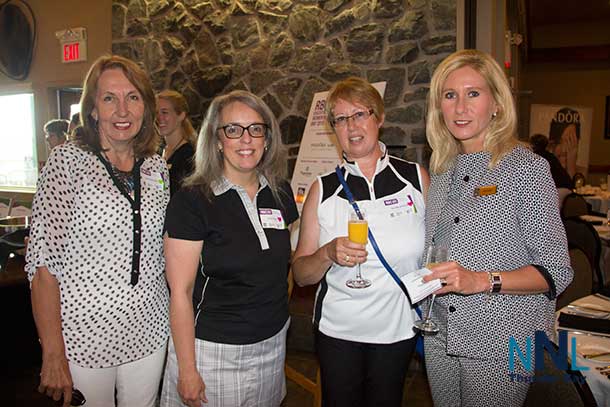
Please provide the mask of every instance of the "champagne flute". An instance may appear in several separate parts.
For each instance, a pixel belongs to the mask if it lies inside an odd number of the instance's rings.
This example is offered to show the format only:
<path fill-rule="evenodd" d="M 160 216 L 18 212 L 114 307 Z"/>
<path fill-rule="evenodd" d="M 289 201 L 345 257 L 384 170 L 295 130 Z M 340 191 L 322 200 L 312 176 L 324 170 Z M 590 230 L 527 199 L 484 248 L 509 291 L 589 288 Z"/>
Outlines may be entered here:
<path fill-rule="evenodd" d="M 364 212 L 360 210 L 362 216 L 361 220 L 355 212 L 351 212 L 349 221 L 348 222 L 348 237 L 350 241 L 361 244 L 366 245 L 368 241 L 368 224 Z M 361 271 L 361 265 L 358 264 L 356 279 L 350 279 L 345 283 L 349 288 L 358 289 L 366 288 L 371 285 L 371 281 L 367 279 L 362 278 Z"/>
<path fill-rule="evenodd" d="M 425 259 L 426 267 L 429 268 L 437 264 L 448 261 L 448 249 L 446 246 L 438 245 L 431 243 L 426 252 Z M 414 322 L 415 327 L 424 335 L 436 335 L 439 331 L 439 325 L 431 319 L 431 312 L 437 294 L 432 294 L 431 300 L 427 315 L 424 320 L 419 320 Z"/>

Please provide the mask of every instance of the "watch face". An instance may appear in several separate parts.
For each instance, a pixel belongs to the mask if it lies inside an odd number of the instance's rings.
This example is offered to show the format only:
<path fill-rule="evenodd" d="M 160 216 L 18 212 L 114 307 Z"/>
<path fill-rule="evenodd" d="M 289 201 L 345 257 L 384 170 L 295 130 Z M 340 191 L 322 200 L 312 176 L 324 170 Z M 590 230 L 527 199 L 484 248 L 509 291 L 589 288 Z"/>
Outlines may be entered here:
<path fill-rule="evenodd" d="M 500 292 L 502 284 L 501 274 L 497 273 L 491 273 L 492 281 L 492 293 L 495 293 Z"/>

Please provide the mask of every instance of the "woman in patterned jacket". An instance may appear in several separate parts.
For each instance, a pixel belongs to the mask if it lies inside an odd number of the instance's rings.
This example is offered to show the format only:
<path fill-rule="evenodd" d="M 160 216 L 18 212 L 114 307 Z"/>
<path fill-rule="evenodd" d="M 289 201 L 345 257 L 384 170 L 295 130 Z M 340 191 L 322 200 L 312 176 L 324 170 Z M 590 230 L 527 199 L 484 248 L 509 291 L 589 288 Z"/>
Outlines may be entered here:
<path fill-rule="evenodd" d="M 433 273 L 423 280 L 441 279 L 447 282 L 433 306 L 432 317 L 440 326 L 439 335 L 425 337 L 426 366 L 435 406 L 517 406 L 523 403 L 530 383 L 511 380 L 510 373 L 528 375 L 521 365 L 509 372 L 508 338 L 515 338 L 523 350 L 526 340 L 539 330 L 551 335 L 554 319 L 555 299 L 569 284 L 573 275 L 569 259 L 566 239 L 557 204 L 557 193 L 546 161 L 523 146 L 516 138 L 516 114 L 510 88 L 502 69 L 488 54 L 475 50 L 463 50 L 452 54 L 437 67 L 431 82 L 427 123 L 427 138 L 433 150 L 430 166 L 432 176 L 426 211 L 426 247 L 432 243 L 449 247 L 449 261 L 432 267 Z"/>

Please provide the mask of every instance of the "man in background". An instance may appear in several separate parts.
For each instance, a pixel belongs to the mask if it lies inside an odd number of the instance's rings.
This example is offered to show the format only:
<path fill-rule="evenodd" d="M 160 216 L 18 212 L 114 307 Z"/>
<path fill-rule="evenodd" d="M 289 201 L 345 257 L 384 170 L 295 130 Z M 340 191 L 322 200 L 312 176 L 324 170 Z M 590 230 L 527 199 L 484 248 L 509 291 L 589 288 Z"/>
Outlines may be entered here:
<path fill-rule="evenodd" d="M 57 146 L 62 144 L 66 142 L 68 132 L 69 122 L 68 120 L 59 119 L 55 119 L 48 122 L 44 125 L 45 138 L 49 152 Z"/>

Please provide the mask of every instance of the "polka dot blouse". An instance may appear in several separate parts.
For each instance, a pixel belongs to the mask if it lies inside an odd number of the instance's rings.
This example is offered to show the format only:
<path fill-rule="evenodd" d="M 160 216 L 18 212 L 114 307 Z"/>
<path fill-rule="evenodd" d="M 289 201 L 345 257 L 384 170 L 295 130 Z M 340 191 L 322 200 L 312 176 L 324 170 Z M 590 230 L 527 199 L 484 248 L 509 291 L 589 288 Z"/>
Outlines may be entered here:
<path fill-rule="evenodd" d="M 33 216 L 27 258 L 26 271 L 31 282 L 38 267 L 45 266 L 58 280 L 60 289 L 62 328 L 68 360 L 82 367 L 101 368 L 119 365 L 150 355 L 164 344 L 168 336 L 168 291 L 164 274 L 162 232 L 165 209 L 169 199 L 169 188 L 158 180 L 168 180 L 168 172 L 164 161 L 157 155 L 143 160 L 135 178 L 141 189 L 132 195 L 122 192 L 101 157 L 68 143 L 54 149 L 43 170 L 33 204 Z"/>

